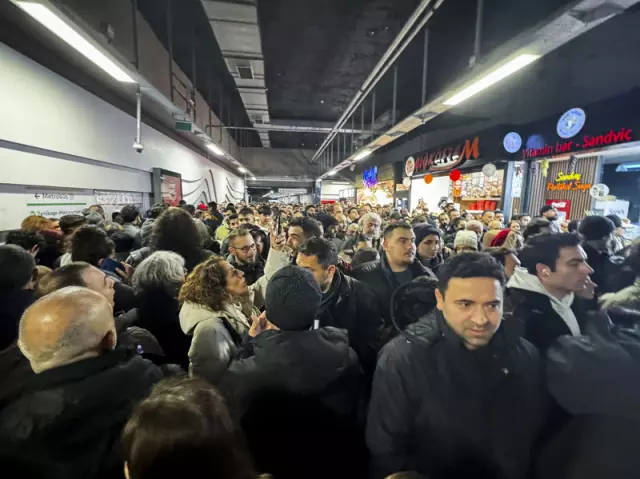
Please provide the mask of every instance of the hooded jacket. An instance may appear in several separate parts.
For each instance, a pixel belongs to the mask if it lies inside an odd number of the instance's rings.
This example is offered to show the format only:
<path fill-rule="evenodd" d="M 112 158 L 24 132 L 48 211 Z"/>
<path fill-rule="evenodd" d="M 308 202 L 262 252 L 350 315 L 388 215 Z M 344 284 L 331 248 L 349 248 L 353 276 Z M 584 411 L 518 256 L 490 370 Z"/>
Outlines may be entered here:
<path fill-rule="evenodd" d="M 363 264 L 357 267 L 353 270 L 352 275 L 371 289 L 377 298 L 377 305 L 381 315 L 384 318 L 385 326 L 390 326 L 390 307 L 392 294 L 400 285 L 397 281 L 394 274 L 390 268 L 387 261 L 386 255 L 383 251 L 380 260 Z M 422 276 L 435 277 L 432 271 L 423 265 L 417 257 L 409 268 L 413 279 Z"/>
<path fill-rule="evenodd" d="M 355 353 L 348 344 L 346 331 L 328 327 L 305 331 L 291 331 L 269 330 L 261 333 L 251 340 L 252 353 L 249 357 L 232 361 L 220 387 L 230 406 L 239 416 L 259 471 L 268 471 L 278 478 L 362 478 L 366 467 L 366 450 L 362 435 L 357 426 L 357 416 L 360 399 L 362 373 Z"/>
<path fill-rule="evenodd" d="M 151 363 L 122 349 L 118 349 L 104 355 L 42 372 L 31 377 L 21 395 L 0 412 L 0 450 L 5 446 L 17 451 L 28 451 L 28 456 L 23 459 L 34 463 L 51 479 L 84 479 L 108 477 L 122 477 L 122 461 L 117 453 L 121 432 L 131 413 L 133 405 L 148 394 L 152 385 L 163 377 L 161 370 Z"/>
<path fill-rule="evenodd" d="M 640 278 L 638 278 L 634 284 L 615 293 L 608 293 L 603 295 L 600 299 L 600 303 L 603 308 L 620 307 L 636 311 L 640 311 Z"/>
<path fill-rule="evenodd" d="M 243 334 L 247 332 L 251 326 L 250 319 L 245 314 L 240 306 L 233 304 L 226 304 L 221 311 L 214 311 L 204 305 L 200 305 L 187 301 L 182 305 L 179 316 L 181 328 L 184 334 L 192 336 L 191 345 L 189 349 L 189 369 L 191 373 L 202 377 L 211 382 L 216 383 L 241 345 Z M 249 286 L 250 301 L 254 309 L 254 314 L 259 312 L 254 308 L 261 308 L 264 304 L 268 280 L 280 269 L 288 264 L 289 256 L 285 253 L 271 249 L 265 268 L 265 274 L 254 284 Z"/>
<path fill-rule="evenodd" d="M 373 478 L 383 478 L 400 471 L 414 471 L 431 479 L 459 479 L 471 477 L 482 479 L 521 479 L 528 476 L 534 445 L 543 427 L 546 408 L 545 389 L 538 353 L 532 345 L 520 338 L 509 319 L 504 320 L 489 345 L 472 351 L 464 347 L 461 340 L 448 326 L 441 313 L 435 312 L 407 328 L 407 334 L 394 339 L 382 349 L 375 375 L 368 417 L 366 436 L 373 463 Z"/>
<path fill-rule="evenodd" d="M 536 276 L 529 273 L 526 268 L 518 267 L 507 284 L 509 296 L 505 308 L 505 313 L 510 313 L 513 318 L 521 323 L 523 330 L 523 337 L 535 345 L 543 354 L 552 342 L 559 337 L 565 335 L 580 336 L 584 316 L 578 307 L 573 292 L 560 300 L 549 294 Z"/>

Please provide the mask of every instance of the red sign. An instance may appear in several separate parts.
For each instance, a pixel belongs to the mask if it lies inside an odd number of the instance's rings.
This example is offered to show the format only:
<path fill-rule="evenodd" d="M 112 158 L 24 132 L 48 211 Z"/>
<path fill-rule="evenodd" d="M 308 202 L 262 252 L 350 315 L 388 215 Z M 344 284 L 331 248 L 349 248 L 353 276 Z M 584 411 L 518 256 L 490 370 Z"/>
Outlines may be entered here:
<path fill-rule="evenodd" d="M 528 148 L 523 150 L 523 158 L 526 159 L 549 156 L 582 150 L 589 150 L 601 146 L 605 146 L 629 142 L 633 141 L 632 129 L 623 128 L 617 132 L 611 130 L 606 134 L 595 136 L 584 136 L 582 142 L 571 140 L 558 142 L 554 145 L 545 145 L 541 148 Z"/>
<path fill-rule="evenodd" d="M 558 210 L 559 221 L 562 222 L 567 221 L 570 216 L 570 200 L 546 200 L 546 205 L 550 205 Z"/>
<path fill-rule="evenodd" d="M 431 173 L 450 170 L 461 165 L 469 159 L 475 159 L 479 158 L 479 137 L 476 137 L 472 140 L 466 140 L 465 143 L 454 147 L 441 148 L 437 150 L 420 153 L 408 159 L 405 171 L 407 172 L 413 170 L 412 175 L 423 174 L 427 172 Z"/>
<path fill-rule="evenodd" d="M 161 185 L 162 197 L 163 203 L 167 204 L 171 206 L 178 206 L 180 201 L 182 198 L 181 178 L 172 176 L 167 174 L 162 174 Z"/>

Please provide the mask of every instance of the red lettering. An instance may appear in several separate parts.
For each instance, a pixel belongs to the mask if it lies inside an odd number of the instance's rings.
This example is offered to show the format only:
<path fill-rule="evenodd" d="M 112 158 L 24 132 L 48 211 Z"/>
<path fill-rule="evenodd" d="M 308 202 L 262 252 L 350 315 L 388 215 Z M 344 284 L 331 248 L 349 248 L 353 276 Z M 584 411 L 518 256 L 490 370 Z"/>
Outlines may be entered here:
<path fill-rule="evenodd" d="M 472 144 L 470 140 L 466 140 L 463 148 L 461 157 L 463 161 L 467 159 L 471 159 L 472 154 L 474 159 L 476 159 L 479 157 L 479 137 L 475 137 Z"/>
<path fill-rule="evenodd" d="M 632 135 L 631 137 L 632 130 L 628 130 L 624 131 L 624 140 L 627 141 L 632 141 Z"/>

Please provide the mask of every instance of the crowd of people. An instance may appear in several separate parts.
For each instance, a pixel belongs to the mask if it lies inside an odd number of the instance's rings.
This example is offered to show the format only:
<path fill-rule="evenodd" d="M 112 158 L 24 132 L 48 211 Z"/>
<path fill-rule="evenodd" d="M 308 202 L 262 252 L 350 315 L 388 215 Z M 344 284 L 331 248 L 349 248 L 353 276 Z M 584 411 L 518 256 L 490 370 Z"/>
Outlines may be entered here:
<path fill-rule="evenodd" d="M 101 205 L 57 219 L 30 216 L 0 244 L 0 462 L 5 477 L 162 479 L 179 477 L 235 479 L 272 478 L 580 479 L 640 477 L 635 441 L 640 431 L 640 244 L 625 239 L 626 222 L 616 216 L 588 216 L 580 221 L 560 222 L 556 209 L 546 205 L 536 216 L 488 210 L 475 216 L 444 200 L 434 212 L 421 204 L 414 210 L 345 202 L 324 205 L 246 204 L 155 205 L 143 215 L 131 205 L 107 218 Z"/>

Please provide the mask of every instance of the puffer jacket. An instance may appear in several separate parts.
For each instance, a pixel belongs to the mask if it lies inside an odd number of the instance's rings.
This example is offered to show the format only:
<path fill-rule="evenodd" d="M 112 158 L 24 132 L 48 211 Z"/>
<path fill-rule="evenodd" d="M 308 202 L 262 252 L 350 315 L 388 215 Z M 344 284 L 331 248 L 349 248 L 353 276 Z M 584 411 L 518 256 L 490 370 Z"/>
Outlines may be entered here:
<path fill-rule="evenodd" d="M 192 337 L 191 345 L 189 351 L 189 369 L 191 373 L 200 376 L 213 383 L 217 382 L 242 343 L 242 336 L 249 330 L 251 317 L 245 314 L 240 306 L 235 304 L 226 304 L 221 311 L 214 311 L 204 305 L 195 304 L 187 301 L 182 306 L 179 314 L 182 331 Z M 249 286 L 249 294 L 253 309 L 253 314 L 259 314 L 259 309 L 263 307 L 268 280 L 280 269 L 289 263 L 289 255 L 279 251 L 271 250 L 265 268 L 265 274 L 254 284 Z"/>
<path fill-rule="evenodd" d="M 604 294 L 600 299 L 600 303 L 603 308 L 620 307 L 632 310 L 640 311 L 640 277 L 634 284 L 615 293 Z"/>

